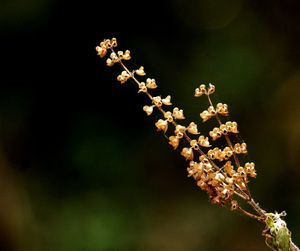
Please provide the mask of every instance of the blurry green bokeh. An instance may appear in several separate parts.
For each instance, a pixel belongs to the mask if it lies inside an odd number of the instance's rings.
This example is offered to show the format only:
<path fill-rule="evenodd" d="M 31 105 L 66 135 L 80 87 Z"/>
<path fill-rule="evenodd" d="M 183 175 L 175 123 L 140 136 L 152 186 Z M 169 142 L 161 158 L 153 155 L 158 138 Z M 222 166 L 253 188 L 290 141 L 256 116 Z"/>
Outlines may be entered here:
<path fill-rule="evenodd" d="M 209 124 L 201 124 L 199 113 L 208 107 L 205 99 L 194 99 L 194 89 L 201 84 L 214 83 L 217 90 L 213 98 L 215 102 L 228 103 L 230 110 L 230 119 L 238 122 L 240 134 L 248 145 L 248 159 L 256 163 L 258 177 L 250 183 L 251 191 L 261 206 L 270 211 L 287 211 L 287 220 L 296 243 L 300 243 L 299 155 L 300 151 L 300 86 L 299 49 L 300 33 L 297 9 L 300 5 L 296 2 L 235 0 L 229 3 L 224 1 L 191 1 L 175 0 L 157 4 L 149 0 L 132 12 L 132 2 L 113 3 L 120 7 L 113 10 L 110 3 L 89 1 L 78 3 L 51 1 L 14 1 L 0 2 L 1 54 L 5 63 L 1 73 L 0 108 L 0 192 L 0 250 L 25 251 L 31 250 L 106 251 L 127 251 L 268 250 L 261 235 L 263 226 L 245 217 L 209 204 L 207 197 L 186 174 L 186 163 L 177 151 L 173 151 L 163 136 L 155 130 L 154 123 L 160 116 L 147 117 L 141 109 L 149 101 L 136 93 L 136 89 L 130 83 L 120 86 L 115 79 L 120 69 L 106 67 L 105 62 L 97 57 L 94 48 L 103 39 L 109 36 L 118 36 L 120 49 L 131 49 L 133 66 L 143 65 L 149 77 L 156 78 L 159 88 L 153 92 L 165 96 L 171 94 L 173 104 L 183 109 L 188 120 L 197 122 L 202 133 L 210 130 Z"/>

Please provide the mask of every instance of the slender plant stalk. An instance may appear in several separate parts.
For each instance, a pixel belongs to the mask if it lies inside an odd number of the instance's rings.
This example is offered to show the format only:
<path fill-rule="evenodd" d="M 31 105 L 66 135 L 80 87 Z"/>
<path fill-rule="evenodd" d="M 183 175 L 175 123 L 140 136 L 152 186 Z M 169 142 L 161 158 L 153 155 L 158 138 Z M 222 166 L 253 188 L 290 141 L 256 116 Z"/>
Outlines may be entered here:
<path fill-rule="evenodd" d="M 252 196 L 248 184 L 250 178 L 254 178 L 257 176 L 254 162 L 241 163 L 239 155 L 247 153 L 247 146 L 245 142 L 239 143 L 234 143 L 231 138 L 231 134 L 238 134 L 237 123 L 230 121 L 222 122 L 222 117 L 226 118 L 229 113 L 227 104 L 219 103 L 214 105 L 210 96 L 215 92 L 215 86 L 211 84 L 207 86 L 202 84 L 195 91 L 195 97 L 206 96 L 208 100 L 209 108 L 200 113 L 201 119 L 205 122 L 214 117 L 218 125 L 209 132 L 210 139 L 198 132 L 198 127 L 195 122 L 191 122 L 187 125 L 183 125 L 181 121 L 186 120 L 182 110 L 175 106 L 172 110 L 168 110 L 172 104 L 170 95 L 164 98 L 160 96 L 153 96 L 150 91 L 157 88 L 156 80 L 149 78 L 143 79 L 146 74 L 143 66 L 131 71 L 124 62 L 131 59 L 130 50 L 115 52 L 114 48 L 117 47 L 117 40 L 113 38 L 104 40 L 95 48 L 101 58 L 106 56 L 109 51 L 110 53 L 106 60 L 108 67 L 118 63 L 122 69 L 122 73 L 116 78 L 122 85 L 130 79 L 137 85 L 138 93 L 144 93 L 152 104 L 143 106 L 143 109 L 147 115 L 152 115 L 154 108 L 161 114 L 161 118 L 155 124 L 158 131 L 162 131 L 168 140 L 173 149 L 182 148 L 181 154 L 189 163 L 188 172 L 188 176 L 194 179 L 198 187 L 207 192 L 211 203 L 236 211 L 265 225 L 265 228 L 262 234 L 265 238 L 265 243 L 270 249 L 278 251 L 299 251 L 299 249 L 293 242 L 291 236 L 291 232 L 283 218 L 287 214 L 285 212 L 279 213 L 268 213 L 266 210 L 262 209 Z M 222 137 L 225 138 L 227 145 L 223 150 L 217 147 L 212 147 L 210 140 L 215 142 Z M 249 208 L 249 210 L 241 206 L 241 201 L 245 201 Z M 171 127 L 174 129 L 173 134 L 169 132 Z M 194 139 L 197 134 L 198 139 Z"/>

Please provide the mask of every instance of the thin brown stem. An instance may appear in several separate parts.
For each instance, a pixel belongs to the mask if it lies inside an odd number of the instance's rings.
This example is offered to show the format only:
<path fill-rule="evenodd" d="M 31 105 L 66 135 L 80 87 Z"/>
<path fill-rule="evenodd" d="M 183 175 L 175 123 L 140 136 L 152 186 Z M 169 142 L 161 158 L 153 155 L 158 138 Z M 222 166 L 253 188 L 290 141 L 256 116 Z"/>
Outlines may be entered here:
<path fill-rule="evenodd" d="M 264 217 L 265 219 L 266 217 L 266 211 L 261 208 L 257 202 L 256 203 L 252 197 L 251 200 L 247 200 L 247 202 L 259 215 Z"/>
<path fill-rule="evenodd" d="M 260 216 L 258 216 L 247 211 L 239 206 L 238 206 L 236 210 L 237 210 L 247 216 L 256 220 L 260 222 L 264 222 L 264 218 Z"/>

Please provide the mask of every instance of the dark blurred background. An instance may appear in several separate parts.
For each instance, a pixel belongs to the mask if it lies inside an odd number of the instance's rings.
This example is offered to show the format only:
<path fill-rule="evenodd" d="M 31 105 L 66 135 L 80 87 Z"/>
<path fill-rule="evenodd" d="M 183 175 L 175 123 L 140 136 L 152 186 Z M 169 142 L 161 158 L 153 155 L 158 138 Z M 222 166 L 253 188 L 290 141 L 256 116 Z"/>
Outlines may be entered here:
<path fill-rule="evenodd" d="M 173 152 L 164 137 L 156 132 L 154 124 L 157 117 L 146 117 L 141 107 L 149 102 L 146 98 L 137 94 L 133 84 L 121 86 L 115 80 L 121 69 L 106 67 L 105 62 L 96 56 L 95 47 L 105 38 L 118 37 L 120 50 L 131 49 L 134 64 L 144 66 L 149 77 L 157 79 L 160 95 L 171 94 L 174 104 L 183 109 L 187 118 L 200 124 L 200 132 L 208 129 L 200 122 L 199 113 L 208 105 L 193 97 L 194 90 L 199 84 L 213 82 L 218 89 L 213 101 L 228 103 L 232 120 L 238 121 L 241 136 L 248 144 L 249 160 L 256 163 L 258 177 L 249 184 L 253 194 L 262 207 L 270 211 L 287 211 L 287 220 L 296 243 L 300 244 L 300 166 L 300 83 L 300 32 L 300 1 L 222 0 L 115 1 L 1 0 L 0 5 L 0 87 L 0 251 L 159 251 L 268 250 L 261 235 L 263 226 L 246 217 L 209 204 L 207 195 L 186 175 L 186 164 L 178 152 Z"/>

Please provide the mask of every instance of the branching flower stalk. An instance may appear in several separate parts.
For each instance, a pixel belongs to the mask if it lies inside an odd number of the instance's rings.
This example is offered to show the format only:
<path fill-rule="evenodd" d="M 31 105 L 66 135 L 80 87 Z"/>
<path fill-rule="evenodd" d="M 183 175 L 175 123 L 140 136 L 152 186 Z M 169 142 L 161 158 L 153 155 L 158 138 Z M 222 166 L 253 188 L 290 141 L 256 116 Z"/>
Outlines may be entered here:
<path fill-rule="evenodd" d="M 215 119 L 218 125 L 209 132 L 209 137 L 201 134 L 198 130 L 198 125 L 194 122 L 187 123 L 183 124 L 185 117 L 182 109 L 177 107 L 169 108 L 172 106 L 170 94 L 163 98 L 160 96 L 154 96 L 150 93 L 152 89 L 157 89 L 157 84 L 155 79 L 145 77 L 146 73 L 143 66 L 133 70 L 129 69 L 125 62 L 131 59 L 131 55 L 129 50 L 124 51 L 115 51 L 117 44 L 116 38 L 103 40 L 96 48 L 98 55 L 102 58 L 108 55 L 106 62 L 107 66 L 120 65 L 122 69 L 121 74 L 117 76 L 117 80 L 122 84 L 126 83 L 130 79 L 137 85 L 138 93 L 142 93 L 146 95 L 151 103 L 142 107 L 148 116 L 156 109 L 161 113 L 161 117 L 155 124 L 158 131 L 162 131 L 168 139 L 170 144 L 174 150 L 181 148 L 181 154 L 188 163 L 187 171 L 188 177 L 192 177 L 195 181 L 198 187 L 207 192 L 210 202 L 237 212 L 256 220 L 264 224 L 265 228 L 263 232 L 267 246 L 273 250 L 282 251 L 295 251 L 300 249 L 291 241 L 291 233 L 283 219 L 286 213 L 268 213 L 256 202 L 252 196 L 248 185 L 249 179 L 257 176 L 254 162 L 247 162 L 242 164 L 239 155 L 247 154 L 247 144 L 244 142 L 238 142 L 235 136 L 239 133 L 237 121 L 223 121 L 229 114 L 228 105 L 221 103 L 213 104 L 211 96 L 215 91 L 215 86 L 211 83 L 207 85 L 202 84 L 195 89 L 194 97 L 206 96 L 209 107 L 200 113 L 201 120 L 205 122 L 211 119 Z M 227 145 L 224 149 L 212 146 L 210 141 L 216 142 L 224 136 Z M 246 209 L 244 205 L 248 205 Z"/>

